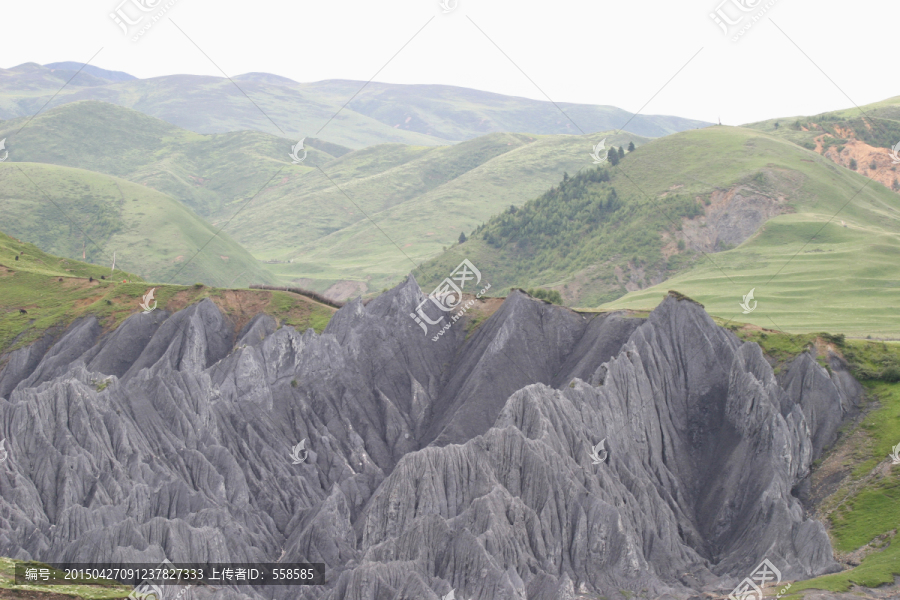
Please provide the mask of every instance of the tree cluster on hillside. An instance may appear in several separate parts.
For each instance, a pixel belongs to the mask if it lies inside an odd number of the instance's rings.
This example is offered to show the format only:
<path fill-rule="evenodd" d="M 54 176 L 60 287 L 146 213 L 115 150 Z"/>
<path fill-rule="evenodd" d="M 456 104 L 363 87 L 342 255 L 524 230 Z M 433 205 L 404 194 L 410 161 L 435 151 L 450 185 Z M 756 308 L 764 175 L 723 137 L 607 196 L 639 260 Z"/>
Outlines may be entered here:
<path fill-rule="evenodd" d="M 513 206 L 476 229 L 473 235 L 480 235 L 489 245 L 498 248 L 511 241 L 539 248 L 573 230 L 592 230 L 610 213 L 615 211 L 620 205 L 615 189 L 610 186 L 598 185 L 609 182 L 609 172 L 605 169 L 598 167 L 570 178 L 566 172 L 560 185 L 551 189 L 537 199 L 529 202 L 519 209 Z"/>
<path fill-rule="evenodd" d="M 704 213 L 704 202 L 686 194 L 669 194 L 662 198 L 649 198 L 623 181 L 619 190 L 612 184 L 611 175 L 616 172 L 607 165 L 581 171 L 571 178 L 566 172 L 559 184 L 537 198 L 519 206 L 511 206 L 479 226 L 469 235 L 465 254 L 483 269 L 489 270 L 493 289 L 501 290 L 507 286 L 533 290 L 532 295 L 553 302 L 556 298 L 542 296 L 551 290 L 537 292 L 541 286 L 568 280 L 570 276 L 584 272 L 596 290 L 591 301 L 597 303 L 613 300 L 625 293 L 623 279 L 665 276 L 685 268 L 696 260 L 696 254 L 680 243 L 675 253 L 662 251 L 681 227 L 682 219 L 696 217 Z M 415 275 L 424 287 L 435 284 L 446 276 L 447 268 L 459 263 L 462 254 L 449 249 L 446 256 L 439 257 L 422 265 Z"/>
<path fill-rule="evenodd" d="M 860 118 L 843 122 L 837 125 L 844 128 L 848 128 L 852 129 L 857 139 L 866 143 L 873 147 L 884 148 L 892 148 L 900 139 L 900 125 L 897 121 L 885 119 L 870 118 L 864 119 Z"/>
<path fill-rule="evenodd" d="M 537 288 L 535 289 L 529 289 L 526 293 L 535 298 L 555 304 L 561 305 L 563 302 L 561 294 L 556 290 L 549 290 L 541 288 Z"/>
<path fill-rule="evenodd" d="M 660 200 L 648 202 L 642 197 L 623 199 L 610 182 L 610 171 L 602 166 L 569 177 L 566 173 L 561 183 L 539 197 L 517 208 L 513 206 L 480 226 L 471 234 L 470 239 L 480 238 L 499 253 L 498 258 L 507 262 L 508 276 L 529 278 L 523 284 L 542 272 L 563 274 L 600 263 L 651 267 L 663 270 L 677 268 L 688 255 L 680 253 L 665 260 L 661 251 L 664 244 L 661 232 L 675 230 L 682 217 L 692 218 L 703 213 L 703 205 L 690 196 L 672 195 Z"/>

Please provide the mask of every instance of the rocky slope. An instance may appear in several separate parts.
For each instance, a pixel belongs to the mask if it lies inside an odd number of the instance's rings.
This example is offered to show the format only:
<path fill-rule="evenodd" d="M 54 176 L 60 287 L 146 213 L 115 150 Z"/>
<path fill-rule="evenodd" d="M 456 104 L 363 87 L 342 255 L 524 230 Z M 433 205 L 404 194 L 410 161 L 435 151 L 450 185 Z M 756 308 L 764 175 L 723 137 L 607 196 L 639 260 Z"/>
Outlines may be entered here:
<path fill-rule="evenodd" d="M 860 387 L 838 366 L 829 373 L 804 354 L 777 379 L 758 347 L 716 326 L 700 305 L 670 295 L 646 320 L 621 313 L 583 315 L 513 292 L 493 315 L 468 335 L 461 320 L 433 342 L 409 316 L 424 298 L 412 277 L 369 303 L 353 302 L 338 311 L 322 335 L 298 332 L 261 315 L 239 332 L 210 300 L 174 313 L 136 314 L 106 337 L 92 319 L 75 322 L 63 335 L 8 354 L 0 376 L 0 426 L 10 455 L 0 468 L 0 555 L 49 561 L 306 561 L 327 563 L 328 583 L 324 587 L 215 590 L 191 587 L 181 598 L 437 599 L 455 588 L 457 598 L 547 600 L 582 596 L 690 597 L 698 590 L 730 590 L 767 557 L 788 581 L 838 570 L 823 525 L 806 517 L 801 502 L 811 463 L 833 439 L 839 425 L 858 403 Z M 290 448 L 306 438 L 309 459 L 292 465 Z M 591 447 L 604 438 L 608 456 L 598 465 L 591 460 Z"/>

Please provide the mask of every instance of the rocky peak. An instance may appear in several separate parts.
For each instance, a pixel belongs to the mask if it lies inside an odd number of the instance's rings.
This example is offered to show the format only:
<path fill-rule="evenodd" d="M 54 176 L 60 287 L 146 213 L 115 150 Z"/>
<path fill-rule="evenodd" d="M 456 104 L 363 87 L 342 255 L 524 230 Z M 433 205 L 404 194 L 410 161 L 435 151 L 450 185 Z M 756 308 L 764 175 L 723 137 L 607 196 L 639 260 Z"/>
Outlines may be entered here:
<path fill-rule="evenodd" d="M 851 382 L 800 356 L 778 382 L 758 347 L 716 326 L 699 304 L 670 295 L 645 320 L 622 313 L 582 314 L 513 292 L 492 316 L 471 332 L 464 316 L 438 337 L 439 324 L 422 328 L 411 315 L 426 297 L 412 277 L 370 302 L 352 301 L 339 310 L 322 334 L 295 331 L 261 315 L 238 332 L 212 302 L 202 302 L 175 313 L 135 314 L 107 336 L 90 319 L 11 354 L 0 376 L 0 423 L 10 456 L 0 470 L 0 555 L 49 561 L 170 560 L 325 562 L 329 575 L 324 587 L 221 590 L 216 598 L 438 598 L 455 588 L 460 598 L 556 599 L 586 592 L 614 598 L 624 589 L 682 597 L 731 587 L 766 557 L 788 578 L 803 578 L 837 570 L 823 526 L 805 516 L 791 490 L 807 476 L 812 458 L 834 439 L 838 425 L 859 399 Z M 302 439 L 309 450 L 307 460 L 295 465 L 289 453 Z M 449 316 L 429 301 L 424 309 L 430 320 Z"/>

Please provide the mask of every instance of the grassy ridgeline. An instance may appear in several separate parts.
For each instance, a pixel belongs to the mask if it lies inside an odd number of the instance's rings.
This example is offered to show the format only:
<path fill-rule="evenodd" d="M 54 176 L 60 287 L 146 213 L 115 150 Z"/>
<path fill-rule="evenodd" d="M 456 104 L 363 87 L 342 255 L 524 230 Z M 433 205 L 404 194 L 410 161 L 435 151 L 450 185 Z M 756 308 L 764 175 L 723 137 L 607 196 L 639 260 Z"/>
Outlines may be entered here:
<path fill-rule="evenodd" d="M 87 315 L 95 316 L 106 331 L 112 330 L 128 317 L 141 310 L 139 305 L 143 295 L 153 288 L 159 310 L 177 310 L 208 297 L 238 324 L 244 323 L 258 312 L 264 312 L 276 318 L 280 323 L 304 330 L 310 327 L 321 333 L 335 309 L 302 296 L 287 292 L 259 290 L 227 290 L 212 288 L 199 284 L 188 286 L 147 283 L 137 276 L 118 269 L 112 274 L 109 267 L 93 265 L 44 253 L 36 247 L 0 233 L 0 355 L 34 341 L 51 328 L 63 328 L 77 318 Z"/>
<path fill-rule="evenodd" d="M 6 233 L 32 242 L 46 252 L 73 259 L 84 258 L 89 262 L 111 266 L 114 251 L 117 265 L 151 280 L 184 283 L 202 282 L 225 286 L 244 271 L 242 283 L 253 281 L 264 283 L 271 281 L 271 276 L 252 256 L 224 232 L 214 236 L 217 230 L 174 199 L 150 188 L 113 177 L 79 169 L 34 163 L 7 163 L 0 163 L 0 200 Z"/>

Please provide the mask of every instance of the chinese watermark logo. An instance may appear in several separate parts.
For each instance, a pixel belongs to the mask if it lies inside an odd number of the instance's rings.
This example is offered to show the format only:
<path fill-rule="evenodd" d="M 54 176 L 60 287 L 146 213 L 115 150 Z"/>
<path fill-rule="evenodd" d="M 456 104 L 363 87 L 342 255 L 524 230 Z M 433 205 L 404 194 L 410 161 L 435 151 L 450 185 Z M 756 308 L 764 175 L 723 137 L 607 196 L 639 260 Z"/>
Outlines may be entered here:
<path fill-rule="evenodd" d="M 892 448 L 892 452 L 890 453 L 890 457 L 892 460 L 892 465 L 900 465 L 900 443 Z M 2 448 L 2 442 L 0 442 L 0 448 Z"/>
<path fill-rule="evenodd" d="M 127 598 L 129 600 L 165 600 L 171 594 L 164 594 L 162 586 L 148 581 L 144 581 L 138 586 L 134 588 Z M 165 558 L 152 572 L 160 572 L 164 579 L 170 568 L 174 570 L 175 565 Z M 179 598 L 189 589 L 185 587 L 175 596 L 175 600 Z"/>
<path fill-rule="evenodd" d="M 725 35 L 730 35 L 730 28 L 736 26 L 741 26 L 730 39 L 737 42 L 755 23 L 761 20 L 767 11 L 775 4 L 778 0 L 769 0 L 761 6 L 763 0 L 722 0 L 708 16 L 720 27 Z M 727 11 L 722 7 L 729 4 L 734 6 Z M 756 11 L 752 16 L 751 11 Z"/>
<path fill-rule="evenodd" d="M 604 152 L 602 158 L 600 156 L 600 152 L 605 150 L 605 142 L 607 138 L 603 138 L 597 145 L 593 147 L 593 152 L 589 155 L 593 158 L 594 164 L 600 164 L 607 161 L 608 154 L 608 150 Z"/>
<path fill-rule="evenodd" d="M 764 559 L 762 563 L 755 569 L 751 576 L 744 579 L 731 593 L 728 597 L 729 600 L 763 600 L 764 596 L 762 589 L 769 581 L 774 581 L 776 585 L 781 582 L 781 573 L 768 559 Z M 788 583 L 775 598 L 780 598 L 792 585 Z"/>
<path fill-rule="evenodd" d="M 440 0 L 439 3 L 441 9 L 444 14 L 448 13 L 452 11 L 457 8 L 458 4 L 458 0 Z"/>
<path fill-rule="evenodd" d="M 147 314 L 156 309 L 157 303 L 154 299 L 154 292 L 155 288 L 152 288 L 149 292 L 142 297 L 142 302 L 139 303 L 139 305 L 143 310 L 143 314 Z M 151 308 L 149 305 L 150 300 L 154 300 L 153 306 Z"/>
<path fill-rule="evenodd" d="M 5 438 L 2 440 L 0 440 L 0 463 L 4 462 L 7 460 L 8 456 L 8 452 L 5 448 Z"/>
<path fill-rule="evenodd" d="M 306 437 L 302 441 L 292 448 L 291 457 L 293 461 L 292 465 L 293 464 L 300 464 L 304 462 L 308 457 L 308 451 L 306 448 Z"/>
<path fill-rule="evenodd" d="M 108 16 L 120 27 L 125 35 L 131 35 L 132 27 L 140 26 L 139 30 L 131 37 L 131 41 L 137 41 L 156 23 L 161 20 L 166 13 L 178 0 L 169 0 L 161 6 L 163 0 L 122 0 Z M 132 5 L 131 9 L 125 10 L 125 5 Z M 154 15 L 146 14 L 155 11 Z"/>
<path fill-rule="evenodd" d="M 754 292 L 755 288 L 752 288 L 749 293 L 743 296 L 743 300 L 740 305 L 743 310 L 743 314 L 748 314 L 754 311 L 758 304 L 758 303 L 754 298 Z M 748 303 L 753 300 L 753 306 L 751 307 Z"/>
<path fill-rule="evenodd" d="M 6 138 L 3 138 L 0 142 L 0 149 L 3 153 L 3 155 L 1 159 L 0 157 L 0 162 L 1 162 L 5 161 L 8 157 L 8 152 L 5 148 L 5 144 Z"/>
<path fill-rule="evenodd" d="M 305 137 L 296 144 L 292 146 L 291 151 L 289 155 L 292 159 L 292 164 L 299 164 L 303 162 L 307 156 L 307 152 L 304 148 L 303 143 L 305 141 Z M 303 151 L 303 156 L 299 158 L 298 153 L 299 151 Z"/>
<path fill-rule="evenodd" d="M 152 600 L 165 600 L 161 586 L 148 582 L 144 582 L 132 590 L 128 597 L 129 599 Z"/>
<path fill-rule="evenodd" d="M 468 259 L 464 259 L 453 271 L 450 276 L 444 279 L 416 308 L 416 313 L 410 313 L 410 317 L 421 327 L 424 333 L 428 335 L 428 325 L 436 325 L 445 319 L 444 315 L 433 321 L 424 311 L 424 307 L 429 301 L 443 312 L 451 312 L 460 307 L 463 299 L 463 290 L 468 282 L 473 280 L 476 287 L 480 284 L 482 277 L 481 273 Z M 471 300 L 456 313 L 452 315 L 449 322 L 445 324 L 432 341 L 436 341 L 441 336 L 474 304 L 475 300 Z M 476 298 L 479 298 L 491 288 L 489 283 L 476 294 Z"/>
<path fill-rule="evenodd" d="M 590 455 L 591 460 L 592 458 L 592 464 L 596 465 L 602 463 L 607 459 L 608 453 L 604 446 L 606 439 L 606 437 L 597 444 L 598 445 L 593 446 Z"/>
<path fill-rule="evenodd" d="M 894 164 L 900 164 L 900 154 L 897 153 L 900 152 L 900 141 L 897 144 L 891 147 L 891 159 Z M 2 149 L 2 141 L 0 141 L 0 149 Z"/>

